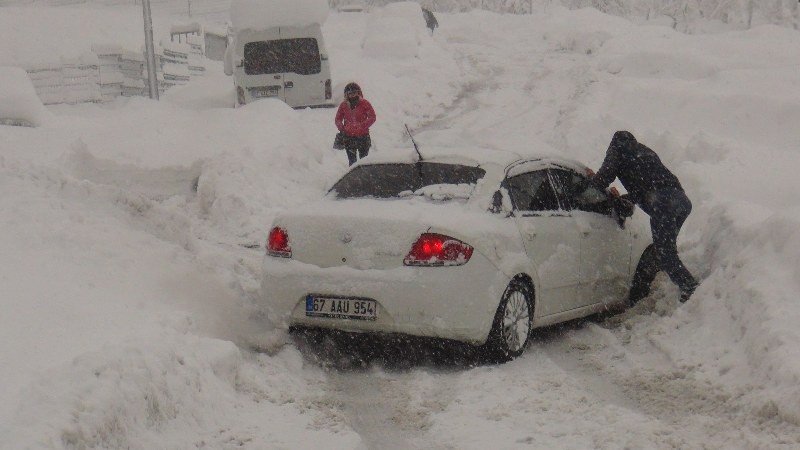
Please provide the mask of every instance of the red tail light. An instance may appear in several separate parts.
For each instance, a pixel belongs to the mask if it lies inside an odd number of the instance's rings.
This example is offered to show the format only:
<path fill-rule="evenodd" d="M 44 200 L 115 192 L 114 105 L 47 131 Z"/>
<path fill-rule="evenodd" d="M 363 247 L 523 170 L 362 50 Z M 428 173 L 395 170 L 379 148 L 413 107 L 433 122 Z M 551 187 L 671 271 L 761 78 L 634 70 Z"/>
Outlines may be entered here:
<path fill-rule="evenodd" d="M 268 236 L 267 249 L 270 256 L 290 258 L 292 257 L 291 247 L 289 243 L 289 239 L 288 232 L 282 228 L 278 227 L 273 227 Z"/>
<path fill-rule="evenodd" d="M 410 251 L 404 260 L 404 265 L 415 266 L 453 266 L 466 264 L 472 256 L 473 251 L 473 247 L 454 238 L 439 234 L 431 233 L 423 233 L 413 245 Z"/>
<path fill-rule="evenodd" d="M 331 81 L 332 80 L 328 79 L 325 82 L 325 99 L 331 99 L 332 97 L 332 88 Z"/>

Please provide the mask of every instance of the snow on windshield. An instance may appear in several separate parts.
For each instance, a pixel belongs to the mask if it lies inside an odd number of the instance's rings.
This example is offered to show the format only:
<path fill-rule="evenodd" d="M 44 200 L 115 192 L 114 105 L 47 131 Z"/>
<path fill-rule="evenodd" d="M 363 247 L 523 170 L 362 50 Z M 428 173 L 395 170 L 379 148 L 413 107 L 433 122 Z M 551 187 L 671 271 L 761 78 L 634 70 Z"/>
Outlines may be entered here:
<path fill-rule="evenodd" d="M 434 200 L 443 201 L 456 199 L 467 200 L 471 195 L 476 185 L 463 183 L 461 184 L 437 184 L 425 186 L 413 192 L 413 195 L 417 195 L 427 197 Z"/>
<path fill-rule="evenodd" d="M 329 10 L 327 0 L 233 0 L 231 4 L 230 16 L 233 27 L 237 29 L 263 29 L 281 26 L 300 26 L 314 24 L 323 24 L 327 18 Z"/>

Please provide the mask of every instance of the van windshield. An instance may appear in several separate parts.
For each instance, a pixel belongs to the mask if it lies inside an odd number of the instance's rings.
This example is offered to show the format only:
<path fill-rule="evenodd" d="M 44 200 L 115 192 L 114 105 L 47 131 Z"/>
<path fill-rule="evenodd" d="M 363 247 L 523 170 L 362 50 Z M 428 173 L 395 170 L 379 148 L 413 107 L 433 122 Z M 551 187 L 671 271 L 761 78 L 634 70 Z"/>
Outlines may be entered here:
<path fill-rule="evenodd" d="M 254 75 L 280 73 L 296 73 L 302 75 L 321 73 L 321 60 L 317 40 L 313 38 L 298 38 L 296 39 L 282 39 L 266 41 L 249 42 L 244 45 L 244 70 L 247 75 Z"/>

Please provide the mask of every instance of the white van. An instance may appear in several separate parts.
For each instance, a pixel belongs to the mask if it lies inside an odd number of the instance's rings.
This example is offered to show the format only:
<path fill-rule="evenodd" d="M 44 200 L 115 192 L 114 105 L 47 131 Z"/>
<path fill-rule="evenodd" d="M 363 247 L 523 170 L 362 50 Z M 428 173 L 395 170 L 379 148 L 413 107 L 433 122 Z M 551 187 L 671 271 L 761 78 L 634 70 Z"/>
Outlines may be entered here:
<path fill-rule="evenodd" d="M 312 107 L 333 107 L 332 91 L 329 62 L 321 31 L 320 25 L 313 24 L 306 26 L 282 26 L 259 30 L 245 29 L 235 33 L 225 56 L 225 73 L 233 76 L 237 94 L 236 105 L 243 105 L 262 98 L 280 98 L 293 108 Z"/>

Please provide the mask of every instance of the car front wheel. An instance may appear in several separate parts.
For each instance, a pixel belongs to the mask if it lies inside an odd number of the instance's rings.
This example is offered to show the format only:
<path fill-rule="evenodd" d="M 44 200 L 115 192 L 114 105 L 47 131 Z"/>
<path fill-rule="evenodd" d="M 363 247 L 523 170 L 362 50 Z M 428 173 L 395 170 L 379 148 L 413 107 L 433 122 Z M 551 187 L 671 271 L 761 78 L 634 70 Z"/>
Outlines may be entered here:
<path fill-rule="evenodd" d="M 533 312 L 533 291 L 526 283 L 516 279 L 510 282 L 503 295 L 495 315 L 490 335 L 484 347 L 484 354 L 490 362 L 504 362 L 509 361 L 521 355 L 528 344 L 531 335 Z"/>

